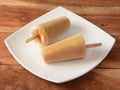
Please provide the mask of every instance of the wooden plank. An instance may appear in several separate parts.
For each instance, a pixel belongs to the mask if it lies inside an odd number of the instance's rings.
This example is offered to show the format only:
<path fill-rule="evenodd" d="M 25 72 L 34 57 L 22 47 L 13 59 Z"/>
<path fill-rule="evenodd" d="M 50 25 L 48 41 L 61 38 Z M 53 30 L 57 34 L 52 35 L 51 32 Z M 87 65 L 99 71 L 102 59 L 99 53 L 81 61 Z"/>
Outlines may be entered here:
<path fill-rule="evenodd" d="M 119 73 L 120 69 L 94 69 L 93 71 L 98 74 L 99 74 L 112 78 L 120 80 L 120 71 Z"/>
<path fill-rule="evenodd" d="M 1 58 L 0 56 L 0 65 L 19 65 L 19 63 L 10 55 L 10 56 L 3 57 Z"/>
<path fill-rule="evenodd" d="M 61 6 L 59 5 L 64 6 L 62 5 L 71 6 L 98 6 L 102 7 L 100 6 L 104 7 L 104 6 L 108 7 L 113 6 L 111 7 L 116 6 L 120 6 L 120 4 L 119 0 L 113 0 L 115 1 L 111 0 L 113 1 L 105 0 L 100 1 L 102 0 L 76 0 L 78 1 L 74 0 L 68 0 L 70 1 L 66 3 L 66 0 L 58 0 L 60 1 L 56 0 L 26 0 L 28 1 L 24 0 L 2 0 L 0 4 L 10 5 L 9 4 L 11 5 L 16 4 L 17 6 L 20 5 L 33 4 L 37 4 L 35 5 L 40 4 L 51 5 L 51 6 L 55 5 L 56 6 Z"/>
<path fill-rule="evenodd" d="M 6 7 L 0 6 L 0 16 L 1 17 L 0 20 L 0 26 L 4 26 L 4 27 L 8 26 L 9 27 L 20 27 L 26 24 L 31 21 L 47 12 L 48 11 L 46 11 L 39 9 L 33 9 L 25 8 L 27 9 L 18 7 L 17 8 L 11 7 Z M 120 29 L 119 25 L 120 27 L 120 22 L 119 24 L 120 19 L 119 16 L 120 18 L 120 13 L 116 15 L 114 15 L 111 13 L 110 12 L 114 12 L 113 11 L 109 11 L 109 14 L 110 13 L 109 15 L 105 15 L 104 13 L 104 11 L 102 15 L 98 14 L 100 15 L 94 15 L 94 12 L 101 11 L 102 10 L 98 10 L 96 11 L 96 10 L 93 12 L 87 12 L 86 14 L 86 11 L 90 11 L 92 10 L 88 10 L 84 11 L 84 9 L 79 12 L 77 10 L 77 15 L 78 13 L 81 17 L 82 16 L 92 22 L 99 26 L 104 28 L 105 29 L 110 29 L 111 32 L 111 30 L 115 30 L 117 29 L 118 30 Z M 117 11 L 120 11 L 118 8 Z M 108 10 L 106 9 L 105 9 L 106 11 Z M 5 11 L 3 12 L 1 12 L 1 11 Z M 32 10 L 32 14 L 31 12 Z M 117 28 L 115 29 L 113 28 Z"/>
<path fill-rule="evenodd" d="M 120 73 L 120 69 L 102 69 L 95 69 L 92 71 L 81 77 L 66 83 L 60 84 L 55 84 L 42 79 L 37 77 L 24 69 L 20 66 L 3 65 L 1 66 L 0 67 L 0 90 L 34 90 L 32 89 L 39 90 L 71 90 L 97 90 L 119 90 L 120 88 L 119 83 L 120 85 L 120 79 L 119 77 Z M 115 73 L 117 74 L 112 74 Z"/>
<path fill-rule="evenodd" d="M 119 0 L 111 1 L 111 2 L 108 0 L 101 0 L 103 1 L 97 0 L 76 0 L 78 1 L 72 0 L 68 0 L 70 1 L 66 3 L 66 0 L 59 0 L 61 1 L 53 0 L 44 0 L 40 1 L 40 0 L 33 1 L 29 0 L 29 2 L 36 3 L 41 3 L 46 4 L 44 3 L 55 5 L 67 5 L 80 6 L 109 6 L 107 7 L 112 6 L 119 6 L 120 5 Z M 26 0 L 21 0 L 24 1 Z M 117 4 L 117 2 L 118 2 L 118 3 Z"/>
<path fill-rule="evenodd" d="M 83 7 L 75 6 L 66 6 L 64 5 L 62 6 L 76 13 L 78 13 L 82 15 L 116 15 L 120 14 L 120 13 L 119 10 L 120 12 L 120 7 L 97 7 L 99 6 L 93 7 L 87 6 Z M 37 10 L 41 11 L 39 10 L 46 12 L 51 10 L 59 6 L 55 5 L 41 4 L 25 3 L 13 3 L 9 4 L 6 6 L 5 6 L 7 3 L 4 4 L 0 3 L 1 9 L 6 8 L 9 10 L 9 8 L 14 8 L 11 10 L 16 10 L 16 9 L 24 11 L 28 9 L 30 10 L 30 11 L 29 13 L 32 14 L 31 12 L 32 11 L 33 12 L 35 12 Z"/>
<path fill-rule="evenodd" d="M 4 26 L 13 27 L 22 26 L 26 24 L 39 16 L 40 16 L 45 13 L 45 11 L 37 9 L 32 9 L 26 8 L 26 9 L 22 7 L 20 8 L 21 7 L 17 8 L 13 7 L 8 7 L 0 6 L 0 18 L 1 16 L 0 21 L 0 26 Z M 3 11 L 5 12 L 2 12 Z"/>
<path fill-rule="evenodd" d="M 4 40 L 6 38 L 11 34 L 11 32 L 7 33 L 6 32 L 4 33 L 0 33 L 0 65 L 9 65 L 7 64 L 12 65 L 14 64 L 15 66 L 16 64 L 19 65 L 18 63 L 12 56 L 5 45 Z"/>
<path fill-rule="evenodd" d="M 119 54 L 120 50 L 120 49 L 112 49 L 112 50 L 109 55 L 105 58 L 103 62 L 99 64 L 100 65 L 96 67 L 100 68 L 120 68 L 120 58 L 119 60 L 120 56 L 120 52 Z"/>
<path fill-rule="evenodd" d="M 9 32 L 9 35 L 13 33 L 19 29 L 20 28 L 22 27 L 16 27 L 4 26 L 0 26 L 0 33 L 5 33 L 7 35 Z M 0 37 L 1 40 L 2 37 L 4 36 Z M 5 36 L 4 40 L 6 38 Z"/>
<path fill-rule="evenodd" d="M 92 7 L 88 8 L 82 7 L 74 8 L 76 7 L 72 8 L 72 6 L 70 10 L 73 10 L 71 11 L 75 12 L 81 16 L 82 16 L 87 19 L 91 21 L 97 25 L 106 29 L 111 29 L 108 31 L 111 31 L 112 29 L 112 31 L 117 29 L 118 30 L 120 29 L 120 22 L 119 24 L 120 18 L 119 19 L 120 15 L 120 10 L 119 6 L 118 8 L 111 8 L 111 9 L 107 7 Z M 39 9 L 29 8 L 20 7 L 4 6 L 0 6 L 0 13 L 1 11 L 0 15 L 1 19 L 0 17 L 0 26 L 2 26 L 7 27 L 5 26 L 12 27 L 20 27 L 26 24 L 31 21 L 47 12 L 47 8 L 46 10 L 41 9 L 37 8 Z M 101 11 L 100 13 L 98 12 Z M 105 10 L 105 14 L 104 12 Z M 115 27 L 116 29 L 114 29 Z M 95 9 L 97 10 L 94 10 Z M 5 12 L 2 12 L 3 11 Z M 109 15 L 106 15 L 107 14 Z"/>

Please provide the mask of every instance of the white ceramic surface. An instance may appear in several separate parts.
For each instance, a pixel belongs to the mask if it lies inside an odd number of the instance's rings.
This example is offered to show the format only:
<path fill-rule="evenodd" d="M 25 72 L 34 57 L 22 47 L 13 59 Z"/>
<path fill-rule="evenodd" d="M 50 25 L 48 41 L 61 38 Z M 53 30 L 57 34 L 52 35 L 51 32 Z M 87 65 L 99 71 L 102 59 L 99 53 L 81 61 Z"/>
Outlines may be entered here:
<path fill-rule="evenodd" d="M 112 48 L 115 42 L 115 39 L 98 27 L 87 20 L 81 17 L 62 7 L 58 7 L 53 10 L 49 12 L 44 15 L 39 17 L 33 21 L 24 26 L 14 33 L 4 40 L 7 47 L 16 60 L 25 68 L 29 71 L 35 75 L 39 77 L 55 83 L 61 83 L 69 81 L 81 76 L 85 74 L 91 70 L 101 62 L 108 54 Z M 90 43 L 101 42 L 103 46 L 95 48 L 87 49 L 87 57 L 84 59 L 75 60 L 57 63 L 52 64 L 48 64 L 44 63 L 44 62 L 41 55 L 41 50 L 33 41 L 29 43 L 26 44 L 25 41 L 30 35 L 30 28 L 33 26 L 41 23 L 55 18 L 62 16 L 67 16 L 71 21 L 71 25 L 70 29 L 61 36 L 55 40 L 53 41 L 55 42 L 76 34 L 80 33 L 84 38 L 86 42 L 86 43 Z"/>

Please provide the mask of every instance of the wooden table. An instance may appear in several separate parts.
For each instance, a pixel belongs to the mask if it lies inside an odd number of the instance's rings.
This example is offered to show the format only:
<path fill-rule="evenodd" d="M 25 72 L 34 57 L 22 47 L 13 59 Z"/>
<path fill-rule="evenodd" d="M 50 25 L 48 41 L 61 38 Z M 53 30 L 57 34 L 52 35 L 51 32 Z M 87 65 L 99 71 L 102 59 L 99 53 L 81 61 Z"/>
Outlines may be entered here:
<path fill-rule="evenodd" d="M 120 90 L 120 0 L 68 0 L 70 1 L 64 0 L 0 0 L 0 90 Z M 60 5 L 71 10 L 72 11 L 83 17 L 87 19 L 106 31 L 106 32 L 110 34 L 114 37 L 116 38 L 116 42 L 111 52 L 110 53 L 101 64 L 91 71 L 85 75 L 72 81 L 66 83 L 60 84 L 55 84 L 42 79 L 35 76 L 23 68 L 11 55 L 4 43 L 4 39 L 16 31 L 21 27 L 38 17 Z"/>

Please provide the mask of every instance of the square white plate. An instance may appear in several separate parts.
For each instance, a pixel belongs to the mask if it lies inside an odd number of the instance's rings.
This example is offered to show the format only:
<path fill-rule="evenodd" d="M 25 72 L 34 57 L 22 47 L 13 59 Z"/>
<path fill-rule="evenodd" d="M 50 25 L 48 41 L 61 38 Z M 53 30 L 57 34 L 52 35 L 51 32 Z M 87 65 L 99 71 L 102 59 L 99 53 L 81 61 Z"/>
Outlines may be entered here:
<path fill-rule="evenodd" d="M 115 42 L 115 39 L 98 27 L 87 20 L 81 17 L 62 7 L 58 7 L 53 10 L 38 18 L 26 25 L 5 39 L 5 43 L 7 47 L 16 60 L 25 68 L 29 71 L 37 76 L 52 82 L 57 83 L 61 83 L 69 81 L 81 76 L 85 74 L 91 70 L 101 62 L 108 54 L 112 48 Z M 44 22 L 58 17 L 62 16 L 66 16 L 70 19 L 71 23 L 71 25 L 70 29 L 61 36 L 54 41 L 55 42 L 76 34 L 80 33 L 84 38 L 86 42 L 86 43 L 90 43 L 101 42 L 102 44 L 102 46 L 94 48 L 88 49 L 87 50 L 87 56 L 85 59 L 81 59 L 77 60 L 63 62 L 51 64 L 45 64 L 41 56 L 41 50 L 33 41 L 29 43 L 26 44 L 25 41 L 30 35 L 30 28 L 33 26 Z"/>

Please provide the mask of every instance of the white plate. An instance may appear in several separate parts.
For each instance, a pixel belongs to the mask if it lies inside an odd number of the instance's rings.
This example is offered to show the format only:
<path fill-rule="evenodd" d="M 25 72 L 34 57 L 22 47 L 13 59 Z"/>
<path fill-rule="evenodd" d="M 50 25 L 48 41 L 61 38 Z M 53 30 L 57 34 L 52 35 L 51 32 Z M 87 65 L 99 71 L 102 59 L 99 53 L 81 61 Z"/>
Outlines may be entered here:
<path fill-rule="evenodd" d="M 52 82 L 57 83 L 61 83 L 69 81 L 81 76 L 85 74 L 91 70 L 103 60 L 108 54 L 112 48 L 115 42 L 115 39 L 98 27 L 85 19 L 81 17 L 62 7 L 58 7 L 53 10 L 38 18 L 26 25 L 5 39 L 5 43 L 7 47 L 16 60 L 25 68 L 29 71 L 37 76 Z M 30 28 L 34 25 L 36 25 L 54 18 L 60 17 L 61 16 L 67 16 L 71 21 L 71 25 L 70 29 L 66 32 L 60 37 L 55 40 L 54 42 L 58 41 L 73 35 L 77 33 L 80 33 L 84 38 L 86 42 L 87 43 L 102 42 L 103 45 L 100 47 L 95 48 L 87 49 L 87 58 L 83 59 L 76 60 L 63 62 L 51 64 L 45 64 L 41 56 L 41 49 L 33 42 L 26 44 L 25 41 L 30 35 Z"/>

